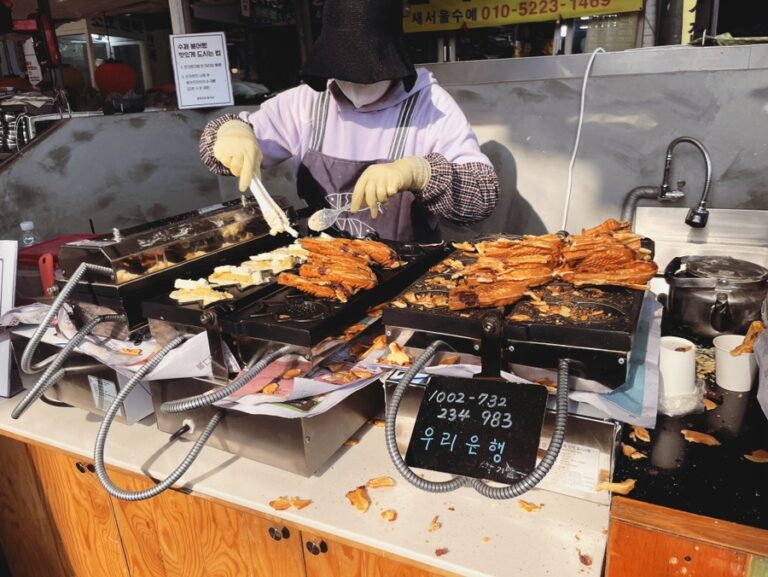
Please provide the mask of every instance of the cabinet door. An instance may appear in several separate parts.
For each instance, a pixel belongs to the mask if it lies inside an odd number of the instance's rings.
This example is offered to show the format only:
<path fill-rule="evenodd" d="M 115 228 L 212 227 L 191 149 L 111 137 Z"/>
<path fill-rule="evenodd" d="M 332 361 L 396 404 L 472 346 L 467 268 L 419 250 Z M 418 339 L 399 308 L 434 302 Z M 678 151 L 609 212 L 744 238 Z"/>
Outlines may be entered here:
<path fill-rule="evenodd" d="M 252 553 L 251 557 L 254 577 L 301 577 L 305 575 L 304 562 L 304 556 L 302 550 L 302 536 L 300 531 L 280 521 L 274 521 L 253 514 L 247 516 L 248 530 Z"/>
<path fill-rule="evenodd" d="M 123 501 L 116 499 L 111 499 L 130 573 L 134 577 L 168 577 L 162 554 L 155 515 L 155 510 L 162 502 L 162 496 L 154 499 L 134 502 Z M 110 469 L 109 474 L 114 483 L 125 490 L 133 492 L 146 489 L 155 484 L 146 477 L 142 478 Z"/>
<path fill-rule="evenodd" d="M 610 530 L 607 557 L 606 577 L 634 577 L 640 575 L 656 576 L 741 577 L 745 575 L 748 557 L 745 553 L 666 533 L 636 526 L 619 521 L 612 521 Z"/>
<path fill-rule="evenodd" d="M 303 532 L 302 539 L 304 546 L 304 557 L 307 577 L 335 577 L 339 576 L 350 577 L 365 577 L 365 556 L 362 551 L 353 547 L 332 541 L 311 533 Z"/>
<path fill-rule="evenodd" d="M 0 529 L 0 539 L 8 565 L 14 577 L 63 577 L 73 575 L 66 568 L 59 551 L 56 535 L 37 481 L 34 467 L 25 443 L 0 436 Z"/>
<path fill-rule="evenodd" d="M 167 491 L 151 501 L 153 508 L 160 548 L 167 577 L 240 577 L 252 575 L 251 566 L 251 551 L 246 514 L 212 502 L 175 491 Z"/>
<path fill-rule="evenodd" d="M 244 577 L 303 577 L 304 571 L 300 532 L 282 523 L 272 522 L 260 516 L 240 511 L 203 499 L 175 491 L 166 491 L 154 499 L 138 502 L 114 501 L 115 511 L 131 573 L 135 577 L 193 577 L 197 576 Z M 150 480 L 119 472 L 111 472 L 112 479 L 120 486 L 130 491 L 142 490 L 152 485 Z"/>
<path fill-rule="evenodd" d="M 60 539 L 66 563 L 76 577 L 125 577 L 129 575 L 109 497 L 99 484 L 95 475 L 86 468 L 86 462 L 53 450 L 36 446 L 29 446 L 46 502 Z"/>

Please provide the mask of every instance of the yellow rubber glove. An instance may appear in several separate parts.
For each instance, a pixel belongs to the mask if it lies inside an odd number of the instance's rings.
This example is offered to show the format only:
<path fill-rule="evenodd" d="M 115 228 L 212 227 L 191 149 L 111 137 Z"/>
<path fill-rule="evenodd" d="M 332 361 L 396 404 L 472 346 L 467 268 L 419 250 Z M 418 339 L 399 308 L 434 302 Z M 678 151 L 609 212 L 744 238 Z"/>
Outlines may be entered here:
<path fill-rule="evenodd" d="M 221 125 L 217 132 L 213 150 L 214 157 L 234 175 L 239 177 L 239 190 L 244 193 L 249 187 L 254 175 L 260 178 L 263 155 L 250 125 L 240 120 L 230 120 Z"/>
<path fill-rule="evenodd" d="M 378 214 L 378 203 L 384 204 L 388 202 L 389 198 L 405 190 L 420 191 L 426 186 L 431 176 L 431 169 L 427 160 L 421 157 L 406 157 L 389 163 L 371 165 L 362 173 L 355 186 L 352 197 L 350 212 L 357 212 L 365 203 L 370 209 L 372 218 L 376 218 Z"/>

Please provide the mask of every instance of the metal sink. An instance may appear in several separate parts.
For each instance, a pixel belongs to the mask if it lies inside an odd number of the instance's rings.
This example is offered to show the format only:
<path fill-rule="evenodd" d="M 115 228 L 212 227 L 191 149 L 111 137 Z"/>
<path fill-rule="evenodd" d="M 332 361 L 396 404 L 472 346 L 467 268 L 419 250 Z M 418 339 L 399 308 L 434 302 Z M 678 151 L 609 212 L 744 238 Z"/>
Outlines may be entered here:
<path fill-rule="evenodd" d="M 722 255 L 752 262 L 768 268 L 768 210 L 711 209 L 708 223 L 705 228 L 692 228 L 685 225 L 685 219 L 688 209 L 684 207 L 637 207 L 634 230 L 654 240 L 655 244 L 655 259 L 661 274 L 671 259 L 677 256 L 693 255 L 708 256 Z"/>

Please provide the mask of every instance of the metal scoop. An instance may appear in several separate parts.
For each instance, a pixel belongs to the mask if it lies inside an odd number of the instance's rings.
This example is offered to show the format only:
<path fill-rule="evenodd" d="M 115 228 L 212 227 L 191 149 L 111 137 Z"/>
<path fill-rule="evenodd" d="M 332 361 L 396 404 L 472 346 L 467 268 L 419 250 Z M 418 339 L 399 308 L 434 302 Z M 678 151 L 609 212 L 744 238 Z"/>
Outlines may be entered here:
<path fill-rule="evenodd" d="M 336 223 L 343 213 L 348 212 L 351 207 L 351 202 L 339 208 L 323 208 L 313 213 L 308 220 L 308 226 L 311 231 L 319 232 L 328 229 Z M 371 209 L 368 207 L 361 207 L 360 211 L 369 210 Z"/>

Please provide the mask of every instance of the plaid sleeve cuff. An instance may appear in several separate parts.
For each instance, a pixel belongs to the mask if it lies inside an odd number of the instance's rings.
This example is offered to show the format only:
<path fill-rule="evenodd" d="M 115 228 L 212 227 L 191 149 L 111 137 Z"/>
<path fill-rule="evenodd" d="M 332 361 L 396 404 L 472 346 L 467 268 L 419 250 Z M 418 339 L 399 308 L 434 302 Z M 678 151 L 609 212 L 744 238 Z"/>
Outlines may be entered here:
<path fill-rule="evenodd" d="M 232 120 L 239 120 L 239 116 L 232 114 L 226 114 L 208 122 L 202 133 L 199 144 L 200 157 L 204 165 L 214 174 L 224 176 L 231 176 L 230 171 L 215 158 L 213 151 L 218 129 L 225 123 Z"/>
<path fill-rule="evenodd" d="M 472 162 L 463 164 L 451 163 L 440 153 L 433 153 L 426 156 L 431 170 L 431 176 L 426 186 L 417 196 L 430 211 L 455 223 L 469 225 L 488 217 L 496 206 L 499 188 L 498 178 L 493 167 L 479 162 Z"/>

